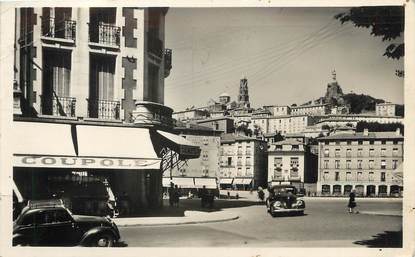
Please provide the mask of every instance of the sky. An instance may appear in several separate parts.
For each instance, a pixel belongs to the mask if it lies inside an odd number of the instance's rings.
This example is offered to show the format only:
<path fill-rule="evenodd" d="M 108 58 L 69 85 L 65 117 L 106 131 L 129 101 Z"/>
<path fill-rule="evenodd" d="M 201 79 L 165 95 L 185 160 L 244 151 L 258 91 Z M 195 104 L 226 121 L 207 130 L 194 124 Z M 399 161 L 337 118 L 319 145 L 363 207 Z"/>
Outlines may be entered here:
<path fill-rule="evenodd" d="M 217 99 L 220 94 L 228 93 L 232 100 L 237 100 L 240 79 L 247 77 L 251 106 L 258 108 L 265 105 L 282 105 L 301 104 L 324 95 L 328 84 L 332 81 L 331 73 L 335 69 L 338 81 L 344 93 L 366 94 L 392 102 L 403 104 L 403 79 L 395 75 L 395 69 L 403 69 L 403 60 L 392 60 L 382 56 L 389 42 L 382 42 L 381 38 L 371 36 L 368 29 L 354 27 L 350 24 L 342 24 L 333 18 L 335 14 L 348 10 L 344 8 L 169 8 L 166 19 L 165 46 L 173 50 L 172 60 L 173 66 L 169 77 L 165 79 L 165 104 L 177 111 L 193 106 L 198 107 L 206 106 L 209 99 Z"/>

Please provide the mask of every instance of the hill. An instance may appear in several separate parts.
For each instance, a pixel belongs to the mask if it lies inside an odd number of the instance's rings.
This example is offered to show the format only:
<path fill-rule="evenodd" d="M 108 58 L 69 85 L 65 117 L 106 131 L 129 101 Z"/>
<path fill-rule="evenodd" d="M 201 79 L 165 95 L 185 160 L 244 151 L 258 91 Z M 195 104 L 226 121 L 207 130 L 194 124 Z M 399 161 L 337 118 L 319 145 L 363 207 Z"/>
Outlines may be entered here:
<path fill-rule="evenodd" d="M 350 105 L 350 112 L 354 114 L 358 114 L 363 112 L 361 111 L 375 111 L 375 107 L 377 103 L 382 103 L 386 102 L 382 99 L 377 99 L 371 96 L 362 94 L 349 93 L 344 95 L 343 96 L 343 100 L 344 98 L 346 104 Z"/>

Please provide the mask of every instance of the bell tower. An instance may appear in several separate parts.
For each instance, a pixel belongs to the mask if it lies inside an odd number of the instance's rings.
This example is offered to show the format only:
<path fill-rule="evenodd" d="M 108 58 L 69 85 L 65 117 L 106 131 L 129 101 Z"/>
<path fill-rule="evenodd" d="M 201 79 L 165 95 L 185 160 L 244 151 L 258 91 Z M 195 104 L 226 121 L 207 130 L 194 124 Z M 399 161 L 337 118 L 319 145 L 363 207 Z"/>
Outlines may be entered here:
<path fill-rule="evenodd" d="M 240 80 L 240 86 L 239 90 L 238 103 L 239 107 L 243 107 L 250 108 L 249 96 L 248 89 L 248 81 L 244 76 L 244 78 Z"/>

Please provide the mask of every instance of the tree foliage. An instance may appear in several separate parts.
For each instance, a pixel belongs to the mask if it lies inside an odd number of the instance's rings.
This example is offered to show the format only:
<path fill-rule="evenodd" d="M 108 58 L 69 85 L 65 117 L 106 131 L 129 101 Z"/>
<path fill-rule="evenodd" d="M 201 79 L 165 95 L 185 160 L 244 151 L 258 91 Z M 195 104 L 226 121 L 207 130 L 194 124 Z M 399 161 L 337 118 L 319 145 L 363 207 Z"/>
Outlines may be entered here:
<path fill-rule="evenodd" d="M 346 103 L 350 105 L 350 112 L 354 114 L 358 114 L 362 112 L 363 111 L 375 111 L 376 103 L 384 103 L 385 101 L 381 99 L 377 99 L 372 97 L 368 95 L 360 94 L 360 95 L 353 93 L 348 93 L 350 94 L 346 94 L 343 96 Z"/>
<path fill-rule="evenodd" d="M 396 39 L 402 35 L 404 30 L 404 10 L 403 6 L 376 6 L 372 7 L 354 7 L 346 12 L 338 14 L 334 17 L 343 24 L 349 22 L 353 23 L 353 25 L 359 28 L 365 28 L 370 29 L 370 34 L 376 37 L 381 37 L 383 41 L 391 41 Z M 389 58 L 395 59 L 399 59 L 404 56 L 404 43 L 392 43 L 387 46 L 383 55 Z"/>

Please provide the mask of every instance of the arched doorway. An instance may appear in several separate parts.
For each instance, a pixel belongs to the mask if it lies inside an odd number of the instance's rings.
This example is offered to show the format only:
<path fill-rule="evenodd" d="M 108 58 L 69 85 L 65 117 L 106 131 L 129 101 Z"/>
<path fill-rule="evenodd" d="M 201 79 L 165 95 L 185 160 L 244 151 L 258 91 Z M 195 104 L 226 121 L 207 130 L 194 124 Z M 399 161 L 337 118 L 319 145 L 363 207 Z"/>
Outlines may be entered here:
<path fill-rule="evenodd" d="M 358 196 L 363 196 L 364 194 L 364 186 L 362 185 L 356 185 L 355 188 L 357 197 Z"/>
<path fill-rule="evenodd" d="M 375 196 L 376 190 L 376 186 L 374 185 L 367 185 L 366 190 L 366 196 L 370 196 L 371 197 Z"/>
<path fill-rule="evenodd" d="M 349 195 L 351 193 L 352 189 L 352 185 L 345 185 L 344 188 L 344 195 Z"/>
<path fill-rule="evenodd" d="M 322 195 L 330 195 L 330 185 L 322 185 L 322 192 L 321 190 Z"/>
<path fill-rule="evenodd" d="M 381 196 L 387 196 L 387 186 L 385 185 L 380 185 L 378 188 L 378 195 Z"/>
<path fill-rule="evenodd" d="M 337 196 L 341 195 L 341 185 L 334 185 L 333 188 L 333 195 Z"/>

